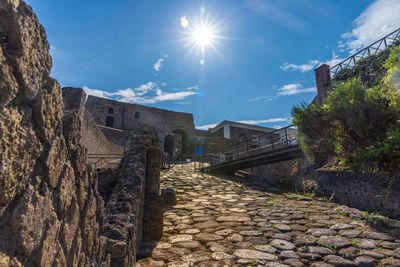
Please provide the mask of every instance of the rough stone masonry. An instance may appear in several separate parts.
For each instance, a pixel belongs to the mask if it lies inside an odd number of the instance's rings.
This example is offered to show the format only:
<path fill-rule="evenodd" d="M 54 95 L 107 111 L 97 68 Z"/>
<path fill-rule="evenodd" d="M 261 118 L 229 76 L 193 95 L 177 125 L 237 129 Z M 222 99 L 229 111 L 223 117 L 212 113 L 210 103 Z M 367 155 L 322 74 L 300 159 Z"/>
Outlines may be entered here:
<path fill-rule="evenodd" d="M 162 200 L 156 191 L 159 180 L 159 149 L 150 141 L 134 139 L 126 151 L 119 168 L 114 186 L 105 194 L 109 197 L 105 205 L 97 187 L 98 181 L 93 171 L 86 166 L 87 156 L 86 148 L 81 144 L 82 124 L 85 112 L 82 101 L 71 104 L 65 99 L 65 111 L 60 86 L 57 81 L 49 77 L 52 63 L 44 29 L 29 5 L 19 0 L 0 0 L 0 182 L 0 266 L 132 266 L 136 261 L 137 248 L 142 236 L 150 239 L 161 235 L 160 228 L 155 222 L 162 223 L 162 213 L 158 214 Z M 144 207 L 147 200 L 159 204 L 149 207 Z"/>

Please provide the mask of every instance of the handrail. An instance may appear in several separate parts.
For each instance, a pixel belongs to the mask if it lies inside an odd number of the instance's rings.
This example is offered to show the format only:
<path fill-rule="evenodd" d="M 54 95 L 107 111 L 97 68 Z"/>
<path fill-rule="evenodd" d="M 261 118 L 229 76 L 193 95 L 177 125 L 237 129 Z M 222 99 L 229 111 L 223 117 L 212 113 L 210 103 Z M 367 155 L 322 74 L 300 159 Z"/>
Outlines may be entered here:
<path fill-rule="evenodd" d="M 226 163 L 239 159 L 242 159 L 270 152 L 284 148 L 288 148 L 293 146 L 298 145 L 297 138 L 292 134 L 296 135 L 296 132 L 290 132 L 286 129 L 288 129 L 294 125 L 290 125 L 258 136 L 250 138 L 235 144 L 233 148 L 227 147 L 225 148 L 217 154 L 211 155 L 210 160 L 210 165 L 215 166 L 219 164 Z"/>
<path fill-rule="evenodd" d="M 368 46 L 354 54 L 345 59 L 334 66 L 330 68 L 330 73 L 331 71 L 332 76 L 335 75 L 341 70 L 348 67 L 354 66 L 357 60 L 364 58 L 365 54 L 371 55 L 371 49 L 375 49 L 372 54 L 385 49 L 390 45 L 392 44 L 399 38 L 400 34 L 400 28 L 398 28 L 398 29 L 389 34 Z M 384 49 L 380 49 L 380 48 L 382 44 L 383 43 L 385 47 Z M 372 47 L 377 44 L 379 45 L 376 47 Z M 362 54 L 361 56 L 359 55 Z"/>

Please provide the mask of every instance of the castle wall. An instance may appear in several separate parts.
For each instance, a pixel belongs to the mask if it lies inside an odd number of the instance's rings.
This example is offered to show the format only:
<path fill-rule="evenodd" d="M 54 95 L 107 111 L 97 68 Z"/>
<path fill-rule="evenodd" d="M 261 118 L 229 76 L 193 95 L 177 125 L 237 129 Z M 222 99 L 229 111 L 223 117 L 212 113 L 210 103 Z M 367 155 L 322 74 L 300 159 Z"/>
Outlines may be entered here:
<path fill-rule="evenodd" d="M 156 136 L 162 143 L 161 148 L 163 149 L 163 143 L 166 136 L 171 134 L 184 132 L 183 139 L 187 139 L 183 147 L 185 153 L 192 153 L 196 140 L 196 134 L 192 114 L 177 112 L 140 105 L 125 103 L 93 96 L 89 96 L 86 103 L 86 107 L 97 124 L 110 127 L 134 132 L 136 134 L 146 134 Z"/>

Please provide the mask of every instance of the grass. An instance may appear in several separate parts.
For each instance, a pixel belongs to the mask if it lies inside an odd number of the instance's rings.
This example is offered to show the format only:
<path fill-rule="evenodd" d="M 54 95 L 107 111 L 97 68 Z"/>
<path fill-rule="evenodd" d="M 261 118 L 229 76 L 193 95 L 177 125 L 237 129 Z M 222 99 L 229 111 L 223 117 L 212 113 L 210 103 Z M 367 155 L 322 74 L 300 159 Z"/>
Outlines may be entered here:
<path fill-rule="evenodd" d="M 366 220 L 368 222 L 378 226 L 385 226 L 386 224 L 386 218 L 382 216 L 377 213 L 371 212 L 373 213 L 367 212 L 369 211 L 364 211 L 364 220 Z"/>
<path fill-rule="evenodd" d="M 249 264 L 248 266 L 257 266 L 259 264 L 258 261 L 254 260 L 252 260 Z"/>
<path fill-rule="evenodd" d="M 350 239 L 350 242 L 352 246 L 357 246 L 360 244 L 358 243 L 352 239 Z"/>

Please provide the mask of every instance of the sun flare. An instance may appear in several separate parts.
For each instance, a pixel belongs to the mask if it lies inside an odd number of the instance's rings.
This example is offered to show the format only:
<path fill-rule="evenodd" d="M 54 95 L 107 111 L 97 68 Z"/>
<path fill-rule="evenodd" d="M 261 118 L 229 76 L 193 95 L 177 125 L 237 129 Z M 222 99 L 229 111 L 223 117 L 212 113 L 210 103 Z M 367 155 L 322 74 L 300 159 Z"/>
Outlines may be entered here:
<path fill-rule="evenodd" d="M 204 66 L 205 58 L 206 54 L 210 54 L 210 51 L 212 51 L 219 55 L 222 59 L 222 54 L 218 51 L 218 48 L 221 44 L 221 39 L 230 39 L 227 37 L 220 34 L 226 29 L 223 24 L 224 24 L 224 20 L 219 19 L 217 16 L 213 17 L 210 16 L 204 7 L 200 9 L 200 14 L 197 16 L 189 16 L 185 15 L 180 17 L 180 26 L 184 30 L 180 31 L 184 37 L 179 41 L 184 41 L 184 48 L 189 48 L 185 58 L 193 53 L 201 56 L 199 63 Z"/>
<path fill-rule="evenodd" d="M 206 25 L 201 25 L 197 27 L 192 29 L 191 35 L 195 44 L 202 48 L 211 44 L 213 40 L 214 36 L 214 33 L 212 28 Z"/>

